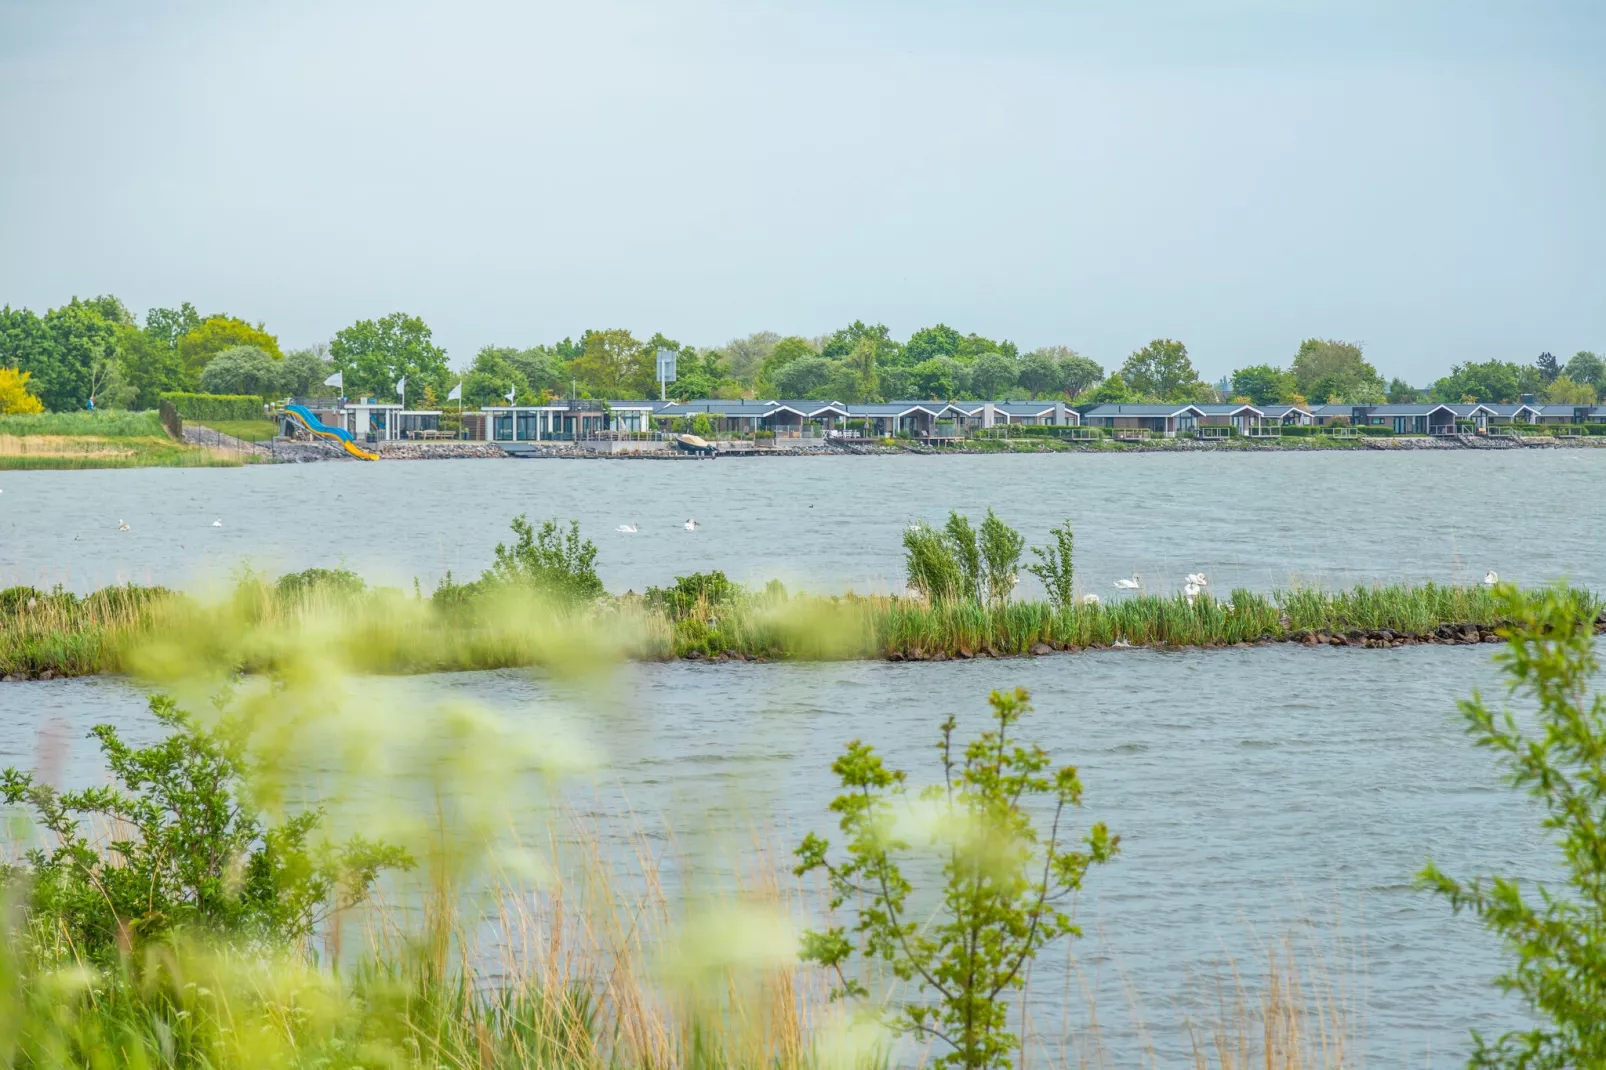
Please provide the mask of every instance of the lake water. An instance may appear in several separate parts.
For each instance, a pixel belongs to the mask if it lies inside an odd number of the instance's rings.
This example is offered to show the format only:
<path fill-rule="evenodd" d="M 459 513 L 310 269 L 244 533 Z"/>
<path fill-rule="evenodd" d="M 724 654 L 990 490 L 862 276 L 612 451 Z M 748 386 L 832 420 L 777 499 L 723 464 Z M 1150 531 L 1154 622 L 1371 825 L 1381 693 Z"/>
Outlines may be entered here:
<path fill-rule="evenodd" d="M 1534 450 L 1490 452 L 1068 455 L 763 458 L 713 461 L 578 460 L 337 463 L 214 469 L 0 473 L 0 583 L 61 583 L 79 591 L 125 580 L 202 588 L 244 561 L 271 572 L 345 563 L 378 580 L 410 587 L 415 577 L 428 587 L 446 570 L 472 578 L 488 563 L 512 516 L 571 518 L 600 546 L 599 570 L 611 590 L 640 589 L 688 572 L 716 568 L 745 581 L 775 578 L 814 589 L 901 590 L 901 532 L 911 518 L 941 519 L 953 508 L 977 518 L 990 506 L 1040 546 L 1050 527 L 1070 518 L 1077 533 L 1077 569 L 1086 588 L 1106 592 L 1112 579 L 1138 571 L 1149 586 L 1173 590 L 1186 573 L 1204 570 L 1217 588 L 1278 586 L 1298 577 L 1327 584 L 1425 578 L 1467 581 L 1491 569 L 1526 583 L 1564 576 L 1595 589 L 1606 588 L 1606 560 L 1597 551 L 1606 520 L 1606 450 Z M 641 533 L 621 536 L 613 528 L 635 522 Z M 680 529 L 688 517 L 704 525 L 695 535 Z"/>
<path fill-rule="evenodd" d="M 1132 1065 L 1147 1043 L 1171 1066 L 1183 1056 L 1178 1021 L 1228 958 L 1253 977 L 1265 944 L 1291 928 L 1359 954 L 1359 971 L 1334 970 L 1350 987 L 1372 1065 L 1459 1065 L 1471 1028 L 1493 1033 L 1522 1023 L 1518 1008 L 1487 983 L 1502 963 L 1495 939 L 1409 885 L 1429 856 L 1453 874 L 1550 875 L 1554 855 L 1538 838 L 1534 805 L 1501 787 L 1492 757 L 1468 744 L 1453 702 L 1476 686 L 1498 691 L 1487 648 L 1429 647 L 1376 651 L 1276 648 L 1188 652 L 1114 651 L 1051 658 L 910 665 L 653 665 L 632 667 L 607 695 L 579 694 L 516 672 L 460 674 L 414 681 L 429 693 L 475 700 L 533 720 L 557 708 L 606 760 L 595 781 L 603 813 L 626 801 L 636 813 L 682 815 L 733 829 L 763 813 L 791 842 L 806 829 L 828 829 L 829 761 L 847 739 L 861 736 L 913 771 L 930 768 L 936 723 L 948 711 L 979 728 L 990 687 L 1028 686 L 1037 705 L 1031 734 L 1083 772 L 1087 815 L 1124 836 L 1120 859 L 1094 873 L 1077 911 L 1088 936 L 1075 949 L 1117 1065 Z M 1491 568 L 1526 583 L 1559 577 L 1606 588 L 1598 547 L 1606 503 L 1595 491 L 1606 464 L 1596 451 L 1494 454 L 881 458 L 712 462 L 469 462 L 93 473 L 13 473 L 0 480 L 4 566 L 17 579 L 59 578 L 79 589 L 122 578 L 198 584 L 190 563 L 202 555 L 217 576 L 247 557 L 272 570 L 344 563 L 397 580 L 479 570 L 510 515 L 577 517 L 600 545 L 603 576 L 615 590 L 706 567 L 822 587 L 899 587 L 898 533 L 908 519 L 991 505 L 1034 539 L 1065 516 L 1076 522 L 1079 576 L 1093 590 L 1137 568 L 1151 583 L 1203 568 L 1217 586 L 1432 578 L 1463 581 Z M 33 761 L 41 728 L 60 723 L 74 740 L 72 777 L 93 778 L 93 756 L 81 733 L 98 720 L 149 731 L 138 692 L 120 680 L 30 682 L 0 687 L 0 763 Z M 1039 977 L 1040 1025 L 1062 1005 L 1059 963 Z M 614 537 L 612 526 L 639 520 L 643 534 Z M 677 528 L 690 515 L 706 526 L 693 536 Z"/>

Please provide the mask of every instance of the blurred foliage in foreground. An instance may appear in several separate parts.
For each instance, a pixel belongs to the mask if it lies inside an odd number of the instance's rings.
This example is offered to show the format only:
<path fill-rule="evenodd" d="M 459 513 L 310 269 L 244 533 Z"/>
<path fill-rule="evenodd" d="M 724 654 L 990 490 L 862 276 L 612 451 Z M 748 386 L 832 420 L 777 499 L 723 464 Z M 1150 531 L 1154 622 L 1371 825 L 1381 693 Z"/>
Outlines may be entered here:
<path fill-rule="evenodd" d="M 1060 850 L 1062 830 L 1042 818 L 1080 803 L 1080 784 L 1017 734 L 1024 695 L 994 697 L 994 726 L 959 753 L 951 719 L 942 727 L 942 786 L 922 791 L 858 744 L 837 761 L 843 843 L 806 842 L 803 868 L 825 867 L 838 911 L 808 898 L 764 852 L 721 870 L 702 859 L 669 882 L 663 844 L 568 809 L 562 788 L 595 764 L 584 745 L 536 709 L 515 718 L 406 690 L 381 699 L 361 645 L 342 638 L 383 610 L 398 636 L 440 611 L 421 598 L 380 593 L 330 573 L 279 585 L 243 584 L 234 601 L 126 648 L 127 663 L 165 688 L 153 706 L 159 738 L 138 746 L 110 727 L 95 730 L 114 783 L 105 788 L 65 789 L 49 768 L 5 771 L 8 862 L 0 898 L 0 1066 L 183 1067 L 881 1067 L 929 1058 L 888 1026 L 902 1023 L 957 1038 L 948 1061 L 971 1068 L 1013 1062 L 1018 1034 L 1003 1001 L 1037 949 L 1072 929 L 1061 900 L 1116 843 L 1096 825 L 1077 848 Z M 1574 894 L 1534 898 L 1428 873 L 1424 879 L 1508 937 L 1517 962 L 1507 979 L 1543 1024 L 1479 1050 L 1486 1066 L 1593 1066 L 1601 1057 L 1600 936 L 1603 708 L 1583 691 L 1594 666 L 1590 624 L 1572 593 L 1494 591 L 1488 609 L 1511 629 L 1504 666 L 1540 703 L 1539 739 L 1468 704 L 1473 731 L 1508 755 L 1516 780 L 1548 803 Z M 1265 1004 L 1194 1043 L 1197 1065 L 1356 1066 L 1347 1026 L 1274 984 Z M 613 629 L 577 625 L 606 615 L 589 604 L 537 652 L 577 676 L 605 669 L 620 652 Z M 452 611 L 528 628 L 532 613 L 574 612 L 573 600 L 500 591 Z M 730 612 L 734 592 L 708 576 L 654 596 L 669 613 Z M 832 986 L 856 995 L 859 1008 L 827 998 Z M 935 842 L 935 858 L 898 857 Z"/>

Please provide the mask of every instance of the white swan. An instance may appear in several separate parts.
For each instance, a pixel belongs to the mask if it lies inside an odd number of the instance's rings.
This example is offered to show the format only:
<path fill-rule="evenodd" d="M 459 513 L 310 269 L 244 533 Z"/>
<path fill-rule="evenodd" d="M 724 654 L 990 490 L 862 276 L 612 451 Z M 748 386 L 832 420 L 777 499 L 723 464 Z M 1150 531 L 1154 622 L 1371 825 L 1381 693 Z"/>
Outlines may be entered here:
<path fill-rule="evenodd" d="M 1184 593 L 1186 600 L 1190 607 L 1193 606 L 1197 597 L 1202 592 L 1202 587 L 1192 582 L 1188 582 L 1184 587 Z"/>
<path fill-rule="evenodd" d="M 1484 586 L 1491 587 L 1499 583 L 1499 576 L 1495 571 L 1491 570 L 1486 573 L 1482 581 Z"/>
<path fill-rule="evenodd" d="M 1185 583 L 1196 586 L 1201 588 L 1207 585 L 1207 580 L 1203 573 L 1195 573 L 1185 576 Z"/>
<path fill-rule="evenodd" d="M 1136 590 L 1140 588 L 1140 575 L 1135 571 L 1130 579 L 1117 579 L 1114 583 L 1115 588 L 1123 590 Z"/>
<path fill-rule="evenodd" d="M 215 528 L 221 528 L 223 525 L 221 519 L 215 519 L 211 526 Z"/>
<path fill-rule="evenodd" d="M 119 519 L 118 526 L 118 530 L 121 532 L 127 532 L 131 530 L 131 527 L 125 520 Z"/>
<path fill-rule="evenodd" d="M 632 522 L 629 524 L 622 524 L 616 527 L 616 533 L 633 534 L 638 532 L 638 526 L 636 522 Z"/>
<path fill-rule="evenodd" d="M 687 532 L 695 532 L 701 525 L 694 519 L 688 519 L 682 526 Z"/>
<path fill-rule="evenodd" d="M 1090 592 L 1083 595 L 1080 601 L 1083 606 L 1098 606 L 1100 603 L 1100 597 L 1095 593 Z"/>

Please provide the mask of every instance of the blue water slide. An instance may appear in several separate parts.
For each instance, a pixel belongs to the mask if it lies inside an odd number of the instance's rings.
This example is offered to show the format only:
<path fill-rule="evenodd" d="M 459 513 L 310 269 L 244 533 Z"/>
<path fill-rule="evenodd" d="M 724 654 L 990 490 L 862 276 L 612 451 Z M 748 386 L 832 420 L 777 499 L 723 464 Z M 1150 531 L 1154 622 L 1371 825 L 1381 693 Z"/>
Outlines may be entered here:
<path fill-rule="evenodd" d="M 313 433 L 337 438 L 345 442 L 352 443 L 356 441 L 353 435 L 342 427 L 332 426 L 322 423 L 314 413 L 302 405 L 293 403 L 285 406 L 285 410 L 297 416 L 304 425 Z"/>

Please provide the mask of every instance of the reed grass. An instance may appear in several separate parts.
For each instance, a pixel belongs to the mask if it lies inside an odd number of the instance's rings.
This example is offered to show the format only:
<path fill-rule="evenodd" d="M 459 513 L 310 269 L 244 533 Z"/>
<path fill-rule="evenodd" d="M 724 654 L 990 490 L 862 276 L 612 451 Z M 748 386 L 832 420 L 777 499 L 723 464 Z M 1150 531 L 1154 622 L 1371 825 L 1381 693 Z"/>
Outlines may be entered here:
<path fill-rule="evenodd" d="M 134 650 L 147 669 L 181 654 L 199 656 L 232 672 L 273 669 L 280 651 L 311 634 L 356 670 L 384 676 L 538 666 L 566 672 L 569 666 L 635 660 L 730 657 L 799 661 L 960 658 L 1121 647 L 1200 648 L 1299 640 L 1309 636 L 1392 636 L 1396 640 L 1428 639 L 1443 627 L 1493 629 L 1502 622 L 1497 600 L 1489 588 L 1428 584 L 1363 587 L 1333 593 L 1304 587 L 1261 594 L 1239 589 L 1225 599 L 1145 596 L 1057 610 L 1046 602 L 1010 602 L 993 609 L 968 601 L 935 602 L 895 596 L 742 595 L 714 604 L 701 600 L 669 610 L 626 596 L 585 608 L 566 607 L 515 589 L 489 592 L 467 605 L 447 605 L 396 590 L 315 591 L 293 594 L 260 576 L 244 576 L 220 600 L 203 601 L 158 588 L 112 587 L 83 598 L 19 587 L 0 593 L 0 675 L 77 675 L 129 671 Z M 1578 614 L 1594 620 L 1603 608 L 1597 595 L 1573 589 Z"/>

